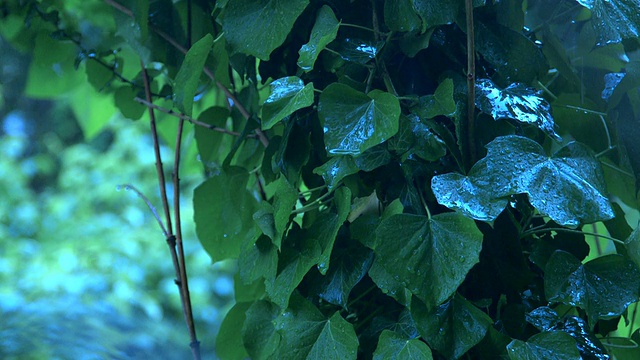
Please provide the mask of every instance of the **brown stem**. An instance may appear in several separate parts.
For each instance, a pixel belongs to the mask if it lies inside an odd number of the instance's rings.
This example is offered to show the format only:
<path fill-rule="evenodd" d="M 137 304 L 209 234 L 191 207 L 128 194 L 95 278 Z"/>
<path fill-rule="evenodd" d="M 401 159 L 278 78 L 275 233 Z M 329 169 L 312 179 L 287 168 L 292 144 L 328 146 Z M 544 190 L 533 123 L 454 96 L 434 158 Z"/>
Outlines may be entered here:
<path fill-rule="evenodd" d="M 231 131 L 224 128 L 217 127 L 204 122 L 200 121 L 188 116 L 160 106 L 150 103 L 145 100 L 135 96 L 134 100 L 139 103 L 177 118 L 182 120 L 186 120 L 194 125 L 198 126 L 214 131 L 234 136 L 240 136 L 241 134 L 237 132 Z M 256 137 L 256 135 L 250 135 L 247 137 Z"/>
<path fill-rule="evenodd" d="M 473 0 L 465 0 L 466 10 L 467 43 L 467 76 L 468 98 L 468 116 L 467 131 L 470 163 L 474 164 L 476 159 L 475 130 L 475 56 L 474 31 L 473 8 Z"/>
<path fill-rule="evenodd" d="M 230 100 L 239 111 L 243 117 L 247 120 L 251 119 L 251 114 L 246 109 L 226 87 L 216 79 L 212 71 L 205 66 L 204 69 L 205 74 L 214 82 L 219 89 L 223 91 L 228 100 Z M 175 48 L 184 54 L 187 54 L 187 49 L 170 36 L 161 30 L 149 23 L 149 27 L 157 34 L 168 42 Z M 103 0 L 108 4 L 129 16 L 133 16 L 132 11 L 112 0 Z M 269 141 L 268 139 L 260 129 L 255 129 L 256 134 L 265 148 L 268 147 Z"/>

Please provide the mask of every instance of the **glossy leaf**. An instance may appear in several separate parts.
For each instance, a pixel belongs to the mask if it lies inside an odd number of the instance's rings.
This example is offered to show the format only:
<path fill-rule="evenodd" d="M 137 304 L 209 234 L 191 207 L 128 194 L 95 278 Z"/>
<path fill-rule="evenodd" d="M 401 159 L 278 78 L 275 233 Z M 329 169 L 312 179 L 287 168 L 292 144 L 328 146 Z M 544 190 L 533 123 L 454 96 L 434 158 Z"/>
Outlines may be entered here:
<path fill-rule="evenodd" d="M 294 76 L 279 79 L 274 81 L 270 84 L 271 88 L 271 95 L 266 99 L 262 109 L 262 129 L 267 130 L 299 109 L 312 105 L 314 100 L 314 91 L 312 83 L 305 85 L 301 79 Z"/>
<path fill-rule="evenodd" d="M 408 339 L 392 331 L 384 330 L 380 335 L 378 342 L 378 345 L 373 355 L 374 355 L 373 360 L 432 360 L 433 358 L 430 348 L 423 342 L 417 339 Z"/>
<path fill-rule="evenodd" d="M 375 42 L 363 39 L 349 38 L 344 39 L 335 43 L 335 52 L 337 52 L 343 60 L 360 64 L 365 64 L 375 58 L 385 42 Z"/>
<path fill-rule="evenodd" d="M 620 0 L 616 1 L 602 0 L 575 0 L 579 3 L 592 11 L 594 29 L 598 35 L 598 45 L 602 45 L 621 42 L 624 39 L 640 37 L 640 13 L 638 10 L 640 3 L 636 0 Z"/>
<path fill-rule="evenodd" d="M 309 42 L 302 46 L 299 52 L 299 57 L 297 65 L 306 72 L 311 71 L 317 58 L 322 50 L 336 38 L 340 23 L 336 18 L 331 7 L 324 5 L 318 12 L 314 26 L 312 30 Z"/>
<path fill-rule="evenodd" d="M 371 171 L 379 167 L 387 164 L 390 160 L 390 154 L 383 146 L 376 146 L 355 157 L 348 155 L 338 156 L 331 158 L 324 164 L 313 171 L 314 173 L 322 176 L 330 190 L 339 185 L 342 179 L 359 171 Z"/>
<path fill-rule="evenodd" d="M 449 116 L 456 111 L 456 106 L 453 95 L 454 89 L 453 79 L 447 78 L 438 85 L 434 94 L 420 97 L 418 106 L 414 110 L 422 119 L 430 119 L 440 115 Z"/>
<path fill-rule="evenodd" d="M 471 179 L 449 174 L 436 176 L 432 180 L 432 189 L 435 195 L 453 209 L 464 210 L 466 214 L 480 220 L 491 221 L 499 202 L 484 203 L 477 200 L 476 196 L 497 200 L 506 196 L 522 193 L 528 194 L 530 203 L 543 214 L 552 218 L 556 223 L 567 226 L 576 226 L 581 223 L 589 223 L 610 219 L 614 215 L 608 199 L 605 195 L 605 188 L 601 168 L 597 161 L 585 146 L 574 142 L 567 145 L 559 150 L 551 157 L 546 156 L 541 146 L 532 140 L 517 136 L 506 136 L 497 138 L 487 145 L 488 152 L 485 161 L 478 162 L 470 172 Z M 481 189 L 489 189 L 488 193 L 483 193 Z"/>
<path fill-rule="evenodd" d="M 174 101 L 181 112 L 189 116 L 192 114 L 193 101 L 197 89 L 200 76 L 203 70 L 205 62 L 213 44 L 213 38 L 211 34 L 207 34 L 193 45 L 188 51 L 175 79 L 174 90 Z"/>
<path fill-rule="evenodd" d="M 429 218 L 408 214 L 395 215 L 383 220 L 376 232 L 377 244 L 374 249 L 377 255 L 376 261 L 381 265 L 408 289 L 432 308 L 439 305 L 452 295 L 465 278 L 469 270 L 478 262 L 483 236 L 472 220 L 457 213 L 442 213 Z"/>
<path fill-rule="evenodd" d="M 274 243 L 279 250 L 281 246 L 281 240 L 285 232 L 293 209 L 298 199 L 298 192 L 288 181 L 285 177 L 281 176 L 278 180 L 275 181 L 275 191 L 273 203 L 274 212 L 273 214 L 274 218 L 275 234 Z"/>
<path fill-rule="evenodd" d="M 624 241 L 624 247 L 626 248 L 628 257 L 640 268 L 640 226 L 636 226 L 635 228 L 628 238 Z"/>
<path fill-rule="evenodd" d="M 430 310 L 423 302 L 414 300 L 411 305 L 411 313 L 422 336 L 431 347 L 449 359 L 458 359 L 482 340 L 492 323 L 491 318 L 460 295 L 455 294 L 451 300 Z"/>
<path fill-rule="evenodd" d="M 343 154 L 358 155 L 370 148 L 383 142 L 398 132 L 398 122 L 400 114 L 400 106 L 397 98 L 391 94 L 378 90 L 371 91 L 368 95 L 357 91 L 345 84 L 335 83 L 328 86 L 320 96 L 318 114 L 324 126 L 326 150 L 332 155 L 339 155 Z"/>
<path fill-rule="evenodd" d="M 437 135 L 432 132 L 430 128 L 415 115 L 410 115 L 407 117 L 401 116 L 398 134 L 388 141 L 390 149 L 403 155 L 403 159 L 410 158 L 414 155 L 428 161 L 436 161 L 446 154 L 446 145 Z"/>
<path fill-rule="evenodd" d="M 443 174 L 432 178 L 431 186 L 438 203 L 455 210 L 459 211 L 466 216 L 476 220 L 487 221 L 491 221 L 495 220 L 508 204 L 508 199 L 503 197 L 496 197 L 493 189 L 505 186 L 504 179 L 498 176 L 488 168 L 486 158 L 477 162 L 472 168 L 467 176 L 456 173 Z"/>
<path fill-rule="evenodd" d="M 298 17 L 308 5 L 309 0 L 295 0 L 284 2 L 276 0 L 229 0 L 222 15 L 222 26 L 225 37 L 232 53 L 241 53 L 254 56 L 262 60 L 269 60 L 271 52 L 283 43 Z"/>
<path fill-rule="evenodd" d="M 351 191 L 345 186 L 338 188 L 335 192 L 334 199 L 336 206 L 337 213 L 323 213 L 316 221 L 310 231 L 321 247 L 321 255 L 318 260 L 318 269 L 323 276 L 329 268 L 330 262 L 330 258 L 339 229 L 346 220 L 350 211 L 351 199 Z"/>
<path fill-rule="evenodd" d="M 408 307 L 411 302 L 411 293 L 400 280 L 399 276 L 393 275 L 382 266 L 378 261 L 374 261 L 368 273 L 369 276 L 372 280 L 383 293 L 395 299 L 399 303 Z"/>
<path fill-rule="evenodd" d="M 334 313 L 329 319 L 325 318 L 315 306 L 299 295 L 292 297 L 291 305 L 275 321 L 276 327 L 283 338 L 273 358 L 280 359 L 302 359 L 356 359 L 358 340 L 352 325 L 342 318 L 339 312 Z"/>
<path fill-rule="evenodd" d="M 553 359 L 562 360 L 580 360 L 581 358 L 574 339 L 566 333 L 559 331 L 541 333 L 533 336 L 526 342 L 515 339 L 507 346 L 509 358 L 513 360 Z"/>
<path fill-rule="evenodd" d="M 548 102 L 540 96 L 536 90 L 529 88 L 522 84 L 516 83 L 512 84 L 504 89 L 498 88 L 491 80 L 485 79 L 481 79 L 476 82 L 476 104 L 481 111 L 492 116 L 495 120 L 506 118 L 516 120 L 523 123 L 534 124 L 556 141 L 561 141 L 560 137 L 554 130 L 555 124 L 552 116 L 550 112 L 550 106 Z"/>
<path fill-rule="evenodd" d="M 601 318 L 619 315 L 625 311 L 628 305 L 638 300 L 640 285 L 640 271 L 634 263 L 620 255 L 606 255 L 595 259 L 583 264 L 571 254 L 561 251 L 556 251 L 548 261 L 545 271 L 545 293 L 549 301 L 555 301 L 579 307 L 585 310 L 590 320 L 594 322 Z"/>
<path fill-rule="evenodd" d="M 196 226 L 196 232 L 201 243 L 214 262 L 231 258 L 237 258 L 240 252 L 241 244 L 252 238 L 255 234 L 252 215 L 255 211 L 257 204 L 255 198 L 245 189 L 250 175 L 244 169 L 233 167 L 228 170 L 206 180 L 194 190 L 194 219 Z"/>

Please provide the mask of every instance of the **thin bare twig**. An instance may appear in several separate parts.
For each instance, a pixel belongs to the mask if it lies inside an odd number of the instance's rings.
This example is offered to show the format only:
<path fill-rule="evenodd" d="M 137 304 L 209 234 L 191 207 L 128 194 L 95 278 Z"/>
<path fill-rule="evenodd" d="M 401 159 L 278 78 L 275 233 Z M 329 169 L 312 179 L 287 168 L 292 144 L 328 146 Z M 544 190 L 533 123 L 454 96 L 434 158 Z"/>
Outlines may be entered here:
<path fill-rule="evenodd" d="M 165 237 L 170 236 L 162 221 L 155 207 L 151 202 L 142 192 L 132 185 L 128 184 L 117 185 L 117 190 L 123 189 L 132 191 L 145 202 L 147 206 L 152 213 L 154 217 L 157 221 Z"/>
<path fill-rule="evenodd" d="M 135 96 L 134 100 L 139 103 L 177 118 L 182 120 L 186 120 L 194 125 L 198 126 L 214 131 L 234 136 L 239 136 L 242 134 L 223 128 L 217 127 L 207 123 L 200 121 L 188 116 L 174 111 L 157 105 L 149 102 L 145 100 Z M 255 135 L 249 135 L 246 137 L 254 138 L 257 136 Z"/>

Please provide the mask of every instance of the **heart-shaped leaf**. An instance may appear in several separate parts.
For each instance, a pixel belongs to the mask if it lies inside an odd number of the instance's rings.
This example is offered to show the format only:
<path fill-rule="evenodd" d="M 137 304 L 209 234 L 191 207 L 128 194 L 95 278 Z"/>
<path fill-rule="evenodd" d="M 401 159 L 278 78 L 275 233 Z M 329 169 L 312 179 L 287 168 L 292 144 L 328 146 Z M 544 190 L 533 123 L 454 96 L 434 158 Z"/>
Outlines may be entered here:
<path fill-rule="evenodd" d="M 316 307 L 307 300 L 298 295 L 294 295 L 288 308 L 275 321 L 276 327 L 281 336 L 280 344 L 275 354 L 274 359 L 343 359 L 347 360 L 356 358 L 358 346 L 358 339 L 352 325 L 341 317 L 339 312 L 334 313 L 329 319 L 325 318 Z"/>
<path fill-rule="evenodd" d="M 597 45 L 602 45 L 621 42 L 624 39 L 640 37 L 640 11 L 638 11 L 640 4 L 639 0 L 621 0 L 617 1 L 603 0 L 575 0 L 582 5 L 591 10 L 593 18 L 592 23 L 598 37 L 598 41 Z"/>
<path fill-rule="evenodd" d="M 348 155 L 338 156 L 331 158 L 324 164 L 313 171 L 314 173 L 322 176 L 330 190 L 336 187 L 344 177 L 354 174 L 361 170 L 364 171 L 371 171 L 381 166 L 385 165 L 390 161 L 391 157 L 389 153 L 382 144 L 369 149 L 359 156 L 355 157 Z"/>
<path fill-rule="evenodd" d="M 447 78 L 437 86 L 434 95 L 428 95 L 420 97 L 418 106 L 411 109 L 423 119 L 430 119 L 442 115 L 446 116 L 450 115 L 456 111 L 456 104 L 453 96 L 454 88 L 453 79 Z"/>
<path fill-rule="evenodd" d="M 314 100 L 312 83 L 305 85 L 301 79 L 294 76 L 279 79 L 274 81 L 270 84 L 271 88 L 271 93 L 264 103 L 262 110 L 262 129 L 267 130 L 299 109 L 312 105 Z"/>
<path fill-rule="evenodd" d="M 318 113 L 324 125 L 325 145 L 330 155 L 339 155 L 344 154 L 357 155 L 376 145 L 380 144 L 397 133 L 400 113 L 399 100 L 391 94 L 378 90 L 374 90 L 367 94 L 357 91 L 347 85 L 339 83 L 334 83 L 325 88 L 320 97 Z"/>
<path fill-rule="evenodd" d="M 268 60 L 272 51 L 283 43 L 298 17 L 308 5 L 309 0 L 293 0 L 284 2 L 277 0 L 229 0 L 221 16 L 222 26 L 226 40 L 233 53 L 242 53 L 254 56 L 262 60 Z"/>
<path fill-rule="evenodd" d="M 534 335 L 526 342 L 515 339 L 507 346 L 509 358 L 512 360 L 551 359 L 558 360 L 582 360 L 574 339 L 566 333 L 561 331 L 554 331 L 552 332 L 546 332 Z"/>
<path fill-rule="evenodd" d="M 506 118 L 515 120 L 525 123 L 534 124 L 556 141 L 562 140 L 554 129 L 555 124 L 550 111 L 550 105 L 546 100 L 539 96 L 539 92 L 522 84 L 516 83 L 512 84 L 504 89 L 498 88 L 491 80 L 485 79 L 481 79 L 476 81 L 476 104 L 481 111 L 492 116 L 496 120 Z"/>
<path fill-rule="evenodd" d="M 453 209 L 458 210 L 475 219 L 487 221 L 493 220 L 499 206 L 504 203 L 500 198 L 520 193 L 528 194 L 530 203 L 543 214 L 548 216 L 560 225 L 575 226 L 581 223 L 589 223 L 612 218 L 614 214 L 607 197 L 601 167 L 585 145 L 573 142 L 560 149 L 551 157 L 546 156 L 542 147 L 533 140 L 518 136 L 505 136 L 497 138 L 487 145 L 488 152 L 486 158 L 474 165 L 467 177 L 446 174 L 435 176 L 432 180 L 432 189 L 439 202 Z"/>
<path fill-rule="evenodd" d="M 336 38 L 340 23 L 336 18 L 331 7 L 324 5 L 318 12 L 314 26 L 311 33 L 311 37 L 308 43 L 302 46 L 299 52 L 299 58 L 297 64 L 301 69 L 307 72 L 312 70 L 315 62 L 321 51 L 325 49 L 328 44 Z"/>
<path fill-rule="evenodd" d="M 419 300 L 412 300 L 411 309 L 411 314 L 421 335 L 429 344 L 433 348 L 449 359 L 458 359 L 474 346 L 480 342 L 485 335 L 492 322 L 491 318 L 457 293 L 452 299 L 441 305 L 431 309 Z"/>
<path fill-rule="evenodd" d="M 583 264 L 571 254 L 563 251 L 556 251 L 549 260 L 545 269 L 545 293 L 548 300 L 560 302 L 584 309 L 594 325 L 599 318 L 616 316 L 623 313 L 628 305 L 638 300 L 640 285 L 640 271 L 635 264 L 622 255 L 608 255 L 600 257 Z"/>
<path fill-rule="evenodd" d="M 457 213 L 442 213 L 429 218 L 408 214 L 398 214 L 382 221 L 376 232 L 377 243 L 374 248 L 377 255 L 376 261 L 381 265 L 408 289 L 427 304 L 430 309 L 437 306 L 451 296 L 462 282 L 471 268 L 478 262 L 483 237 L 473 221 Z"/>
<path fill-rule="evenodd" d="M 398 360 L 432 360 L 433 358 L 430 348 L 423 342 L 417 339 L 408 339 L 390 330 L 383 330 L 379 338 L 377 347 L 373 355 L 373 360 L 385 360 L 389 359 Z"/>
<path fill-rule="evenodd" d="M 260 300 L 253 303 L 246 311 L 246 318 L 241 330 L 242 338 L 245 348 L 251 359 L 259 360 L 268 359 L 277 348 L 280 342 L 280 334 L 276 332 L 274 324 L 280 312 L 278 307 L 268 301 Z"/>

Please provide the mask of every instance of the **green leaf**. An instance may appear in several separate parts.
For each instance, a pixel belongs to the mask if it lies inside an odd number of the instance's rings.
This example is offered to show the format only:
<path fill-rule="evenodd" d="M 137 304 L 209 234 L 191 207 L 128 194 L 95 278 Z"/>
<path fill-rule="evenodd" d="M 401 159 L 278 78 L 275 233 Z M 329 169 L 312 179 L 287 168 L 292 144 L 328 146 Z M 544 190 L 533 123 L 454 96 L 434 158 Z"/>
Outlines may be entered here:
<path fill-rule="evenodd" d="M 179 110 L 190 117 L 192 112 L 194 98 L 198 85 L 199 79 L 204 67 L 204 65 L 213 45 L 213 38 L 210 34 L 206 34 L 203 38 L 196 42 L 188 51 L 175 79 L 173 99 Z"/>
<path fill-rule="evenodd" d="M 628 238 L 625 240 L 624 245 L 627 251 L 627 254 L 632 261 L 636 264 L 636 266 L 640 268 L 640 226 L 636 226 L 635 228 Z"/>
<path fill-rule="evenodd" d="M 289 233 L 287 241 L 298 242 L 295 248 L 285 247 L 279 256 L 278 271 L 277 277 L 273 280 L 267 279 L 266 284 L 266 291 L 272 301 L 283 309 L 287 307 L 291 295 L 313 265 L 317 264 L 321 254 L 321 247 L 317 240 L 313 238 L 306 232 L 292 229 Z"/>
<path fill-rule="evenodd" d="M 335 249 L 331 255 L 331 266 L 326 275 L 317 274 L 309 280 L 315 293 L 322 299 L 331 304 L 337 305 L 347 309 L 347 302 L 351 291 L 354 287 L 367 273 L 371 265 L 373 258 L 373 252 L 356 242 L 352 242 L 347 246 L 344 245 Z"/>
<path fill-rule="evenodd" d="M 323 316 L 318 309 L 305 299 L 299 296 L 293 296 L 291 305 L 276 321 L 276 327 L 283 338 L 273 358 L 286 360 L 307 359 L 319 360 L 340 359 L 356 359 L 358 344 L 358 339 L 352 325 L 342 318 L 339 312 L 334 313 L 328 320 Z"/>
<path fill-rule="evenodd" d="M 308 5 L 309 0 L 293 0 L 284 2 L 277 0 L 230 0 L 221 15 L 222 28 L 227 42 L 231 49 L 231 54 L 240 53 L 254 56 L 262 60 L 268 60 L 272 51 L 283 43 L 298 17 Z"/>
<path fill-rule="evenodd" d="M 302 46 L 299 52 L 299 58 L 297 64 L 301 69 L 307 72 L 312 70 L 315 62 L 321 51 L 325 49 L 328 44 L 332 42 L 336 38 L 340 23 L 336 18 L 331 7 L 324 5 L 318 12 L 314 26 L 312 30 L 309 42 Z"/>
<path fill-rule="evenodd" d="M 423 342 L 417 339 L 408 339 L 392 331 L 387 330 L 383 330 L 379 338 L 377 347 L 374 353 L 373 360 L 432 360 L 433 358 L 430 348 Z"/>
<path fill-rule="evenodd" d="M 561 137 L 554 130 L 555 123 L 550 112 L 550 106 L 548 102 L 542 98 L 537 90 L 527 87 L 523 84 L 515 83 L 502 90 L 497 87 L 490 79 L 481 79 L 476 81 L 476 104 L 481 111 L 492 116 L 496 120 L 507 118 L 516 120 L 523 123 L 534 124 L 556 141 L 562 141 Z"/>
<path fill-rule="evenodd" d="M 280 121 L 302 108 L 307 107 L 312 105 L 314 100 L 314 91 L 312 83 L 305 85 L 301 79 L 294 76 L 279 79 L 274 81 L 270 84 L 271 88 L 271 93 L 264 103 L 262 110 L 262 129 L 267 130 L 271 128 Z"/>
<path fill-rule="evenodd" d="M 379 261 L 375 260 L 369 270 L 368 275 L 381 291 L 385 294 L 395 299 L 399 303 L 407 307 L 411 304 L 411 293 L 402 283 L 399 276 L 393 275 L 382 266 Z"/>
<path fill-rule="evenodd" d="M 600 257 L 583 264 L 571 254 L 563 251 L 556 251 L 549 260 L 545 269 L 545 293 L 548 300 L 560 302 L 570 305 L 579 307 L 585 310 L 593 324 L 599 319 L 612 317 L 622 314 L 629 304 L 637 301 L 639 297 L 640 281 L 640 271 L 634 263 L 621 255 L 608 255 Z"/>
<path fill-rule="evenodd" d="M 148 22 L 143 20 L 145 11 L 144 6 L 139 8 L 140 12 L 136 14 L 132 17 L 115 9 L 113 11 L 113 16 L 116 23 L 116 35 L 121 37 L 126 43 L 139 57 L 144 64 L 148 64 L 151 59 L 151 51 L 148 45 L 149 38 L 146 36 L 148 32 L 146 26 Z M 148 8 L 145 10 L 148 12 Z M 143 22 L 138 22 L 140 20 Z"/>
<path fill-rule="evenodd" d="M 321 247 L 322 253 L 318 261 L 318 269 L 323 276 L 329 268 L 330 258 L 339 229 L 346 220 L 350 212 L 351 198 L 351 192 L 348 187 L 343 186 L 336 190 L 334 196 L 334 201 L 336 204 L 337 213 L 329 212 L 322 213 L 316 220 L 313 225 L 309 230 L 317 240 Z"/>
<path fill-rule="evenodd" d="M 115 104 L 118 108 L 123 116 L 132 120 L 136 120 L 140 119 L 146 110 L 145 106 L 135 101 L 134 97 L 139 96 L 138 91 L 131 86 L 120 86 L 116 91 L 114 95 Z"/>
<path fill-rule="evenodd" d="M 220 329 L 216 339 L 216 355 L 222 360 L 244 360 L 248 355 L 242 342 L 241 330 L 246 318 L 246 312 L 252 304 L 245 302 L 243 303 L 236 303 L 229 311 L 220 325 Z"/>
<path fill-rule="evenodd" d="M 497 138 L 487 145 L 488 152 L 485 161 L 480 161 L 471 169 L 469 178 L 449 174 L 435 176 L 432 180 L 432 189 L 437 199 L 450 208 L 462 211 L 469 216 L 486 221 L 493 220 L 500 202 L 500 198 L 520 193 L 528 194 L 530 203 L 543 214 L 548 216 L 558 224 L 566 226 L 576 226 L 581 223 L 589 223 L 609 219 L 614 216 L 605 189 L 602 172 L 599 164 L 588 148 L 574 141 L 560 149 L 551 157 L 546 156 L 542 147 L 534 141 L 527 138 L 512 135 Z M 495 201 L 484 203 L 487 198 Z"/>
<path fill-rule="evenodd" d="M 232 145 L 232 138 L 228 135 L 199 126 L 194 126 L 194 135 L 200 159 L 205 169 L 219 168 Z M 229 117 L 229 110 L 224 107 L 214 106 L 203 111 L 198 117 L 198 121 L 202 122 L 214 127 L 227 128 L 227 121 Z"/>
<path fill-rule="evenodd" d="M 575 0 L 579 3 L 592 11 L 593 16 L 592 25 L 598 36 L 598 46 L 620 42 L 624 39 L 640 37 L 640 13 L 638 10 L 640 3 L 636 0 L 620 0 L 616 1 L 602 0 Z"/>
<path fill-rule="evenodd" d="M 278 261 L 278 249 L 267 236 L 263 235 L 258 238 L 255 242 L 249 242 L 242 246 L 238 259 L 238 267 L 241 280 L 246 284 L 252 283 L 262 278 L 272 282 L 276 277 Z"/>
<path fill-rule="evenodd" d="M 379 167 L 387 164 L 391 158 L 389 152 L 381 145 L 369 149 L 359 156 L 355 157 L 348 155 L 332 157 L 324 164 L 313 170 L 313 173 L 321 175 L 330 190 L 338 186 L 343 178 L 356 173 L 360 170 L 365 171 L 371 171 Z"/>
<path fill-rule="evenodd" d="M 417 299 L 413 299 L 411 305 L 411 313 L 422 336 L 431 347 L 449 359 L 458 359 L 482 340 L 492 323 L 491 318 L 460 295 L 455 294 L 452 299 L 441 305 L 431 309 Z"/>
<path fill-rule="evenodd" d="M 394 95 L 378 90 L 373 90 L 367 95 L 357 91 L 346 85 L 338 83 L 334 83 L 326 87 L 320 96 L 318 114 L 324 126 L 326 150 L 332 155 L 339 155 L 344 154 L 357 155 L 395 135 L 398 130 L 398 124 L 400 113 L 399 101 Z"/>
<path fill-rule="evenodd" d="M 283 237 L 290 219 L 292 211 L 298 199 L 298 192 L 288 181 L 283 175 L 279 179 L 274 182 L 275 190 L 273 205 L 273 212 L 275 231 L 274 243 L 279 250 L 281 247 L 281 241 Z"/>
<path fill-rule="evenodd" d="M 413 5 L 414 1 L 412 0 L 385 0 L 384 7 L 384 17 L 386 25 L 388 26 L 390 30 L 398 32 L 406 32 L 420 30 L 422 26 L 422 21 L 414 9 Z"/>
<path fill-rule="evenodd" d="M 473 221 L 457 213 L 442 213 L 429 218 L 408 214 L 398 214 L 382 221 L 376 232 L 377 244 L 374 249 L 377 255 L 376 260 L 381 265 L 415 295 L 425 302 L 429 308 L 438 306 L 453 294 L 465 278 L 469 270 L 478 262 L 483 237 Z"/>
<path fill-rule="evenodd" d="M 197 236 L 205 249 L 211 257 L 213 262 L 230 258 L 238 258 L 242 244 L 253 237 L 255 233 L 252 216 L 257 206 L 255 198 L 245 189 L 250 176 L 245 169 L 232 167 L 225 171 L 208 179 L 194 190 L 194 218 Z"/>
<path fill-rule="evenodd" d="M 256 360 L 266 360 L 275 352 L 280 342 L 280 334 L 277 333 L 274 325 L 275 321 L 279 314 L 279 308 L 268 301 L 260 300 L 253 303 L 246 311 L 246 319 L 241 330 L 243 343 L 250 358 Z M 227 344 L 222 344 L 222 346 L 230 346 Z"/>
<path fill-rule="evenodd" d="M 416 107 L 412 109 L 419 116 L 424 119 L 430 119 L 440 115 L 449 116 L 456 111 L 456 104 L 453 96 L 454 88 L 453 79 L 447 78 L 438 85 L 433 95 L 424 96 L 419 98 L 419 103 Z"/>
<path fill-rule="evenodd" d="M 514 339 L 507 347 L 510 360 L 532 360 L 537 359 L 572 360 L 580 360 L 581 358 L 574 339 L 566 333 L 561 331 L 554 331 L 550 332 L 546 332 L 534 335 L 526 342 Z"/>
<path fill-rule="evenodd" d="M 434 161 L 439 159 L 446 154 L 446 145 L 438 136 L 434 134 L 428 126 L 422 122 L 417 116 L 412 114 L 408 116 L 400 116 L 399 132 L 388 141 L 389 149 L 403 155 L 403 159 L 411 158 L 414 155 L 428 161 Z"/>
<path fill-rule="evenodd" d="M 433 177 L 431 183 L 432 189 L 437 200 L 440 204 L 460 212 L 466 216 L 476 220 L 487 221 L 491 221 L 495 220 L 508 204 L 508 199 L 501 197 L 495 197 L 493 189 L 505 186 L 504 179 L 496 174 L 487 167 L 487 157 L 477 162 L 472 168 L 467 176 L 456 173 L 449 173 Z"/>

